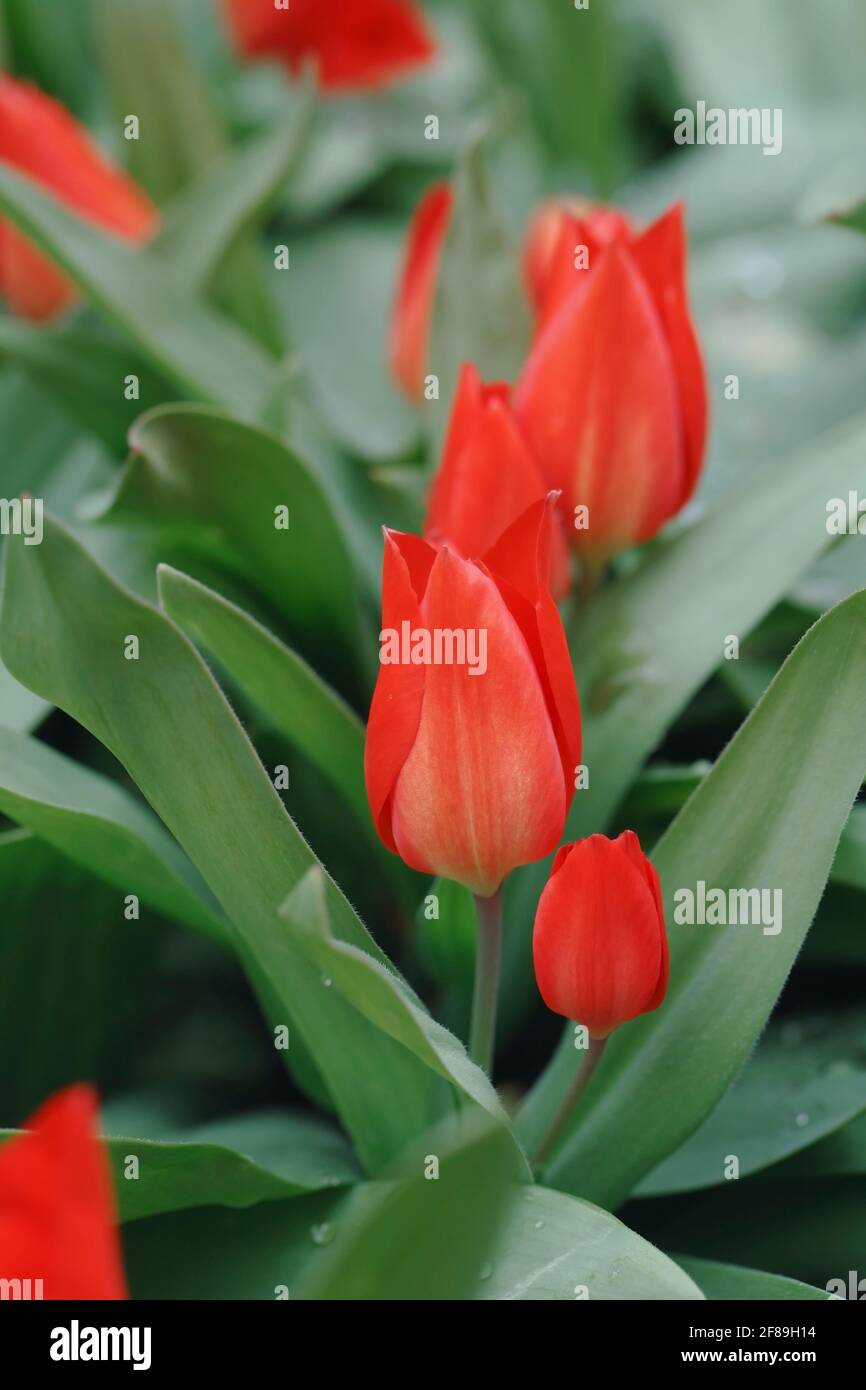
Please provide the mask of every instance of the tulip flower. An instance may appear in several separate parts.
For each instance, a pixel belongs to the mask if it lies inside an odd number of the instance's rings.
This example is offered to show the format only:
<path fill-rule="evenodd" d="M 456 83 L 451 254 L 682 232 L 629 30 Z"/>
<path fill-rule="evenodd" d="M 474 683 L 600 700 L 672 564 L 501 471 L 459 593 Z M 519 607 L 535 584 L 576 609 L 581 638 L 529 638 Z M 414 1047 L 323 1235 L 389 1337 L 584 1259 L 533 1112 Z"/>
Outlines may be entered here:
<path fill-rule="evenodd" d="M 54 1095 L 25 1123 L 26 1132 L 0 1146 L 0 1279 L 29 1281 L 30 1296 L 48 1299 L 125 1299 L 127 1295 L 115 1218 L 112 1185 L 108 1165 L 96 1131 L 96 1097 L 88 1085 L 75 1085 Z"/>
<path fill-rule="evenodd" d="M 453 191 L 448 183 L 439 183 L 430 188 L 415 211 L 411 222 L 392 316 L 390 358 L 393 377 L 410 398 L 419 400 L 423 394 L 424 372 L 428 349 L 430 324 L 440 259 L 453 205 Z"/>
<path fill-rule="evenodd" d="M 628 240 L 632 234 L 630 223 L 622 212 L 578 199 L 566 200 L 552 199 L 543 203 L 533 216 L 524 244 L 523 269 L 525 286 L 539 323 L 543 323 L 592 266 L 603 248 L 613 240 Z"/>
<path fill-rule="evenodd" d="M 539 468 L 519 432 L 510 405 L 510 387 L 501 383 L 483 385 L 473 364 L 462 365 L 441 464 L 430 491 L 424 536 L 434 545 L 447 544 L 467 559 L 485 554 L 497 539 L 531 504 L 543 498 L 547 491 Z M 554 517 L 551 534 L 551 590 L 558 597 L 569 588 L 568 555 L 560 519 Z"/>
<path fill-rule="evenodd" d="M 558 252 L 546 253 L 540 232 L 531 255 L 531 277 L 541 309 L 541 325 L 516 388 L 513 410 L 525 439 L 544 470 L 547 486 L 561 490 L 572 540 L 589 570 L 599 571 L 618 549 L 648 540 L 685 504 L 695 488 L 702 462 L 706 431 L 706 390 L 701 355 L 689 313 L 685 282 L 685 238 L 681 208 L 677 205 L 641 234 L 626 234 L 623 223 L 588 219 L 580 236 L 591 243 L 588 269 L 577 271 L 563 257 L 563 247 L 574 239 L 574 228 L 557 233 Z"/>
<path fill-rule="evenodd" d="M 463 558 L 447 545 L 437 548 L 418 537 L 385 531 L 381 666 L 370 713 L 365 752 L 366 788 L 375 825 L 385 845 L 415 869 L 461 882 L 481 898 L 491 897 L 512 868 L 546 855 L 559 840 L 574 788 L 574 770 L 580 759 L 580 721 L 576 687 L 560 618 L 549 589 L 552 501 L 546 498 L 533 504 L 480 560 Z"/>
<path fill-rule="evenodd" d="M 157 212 L 147 197 L 125 173 L 109 163 L 94 145 L 85 129 L 58 103 L 31 84 L 0 73 L 0 162 L 31 179 L 84 219 L 134 244 L 147 240 L 156 226 Z M 77 291 L 51 261 L 8 221 L 0 221 L 0 292 L 19 314 L 38 321 L 50 318 L 67 308 L 77 298 Z"/>
<path fill-rule="evenodd" d="M 320 83 L 326 92 L 376 87 L 401 75 L 406 71 L 429 61 L 436 49 L 418 7 L 409 0 L 278 0 L 225 0 L 225 9 L 235 46 L 244 57 L 277 60 L 296 75 L 308 58 L 317 61 Z"/>
<path fill-rule="evenodd" d="M 604 1039 L 619 1025 L 659 1006 L 665 995 L 668 977 L 668 950 L 660 885 L 656 870 L 642 853 L 637 835 L 626 830 L 615 841 L 599 834 L 560 848 L 554 860 L 550 876 L 539 901 L 534 927 L 533 950 L 536 979 L 543 999 L 551 1010 L 584 1025 L 592 1038 Z"/>

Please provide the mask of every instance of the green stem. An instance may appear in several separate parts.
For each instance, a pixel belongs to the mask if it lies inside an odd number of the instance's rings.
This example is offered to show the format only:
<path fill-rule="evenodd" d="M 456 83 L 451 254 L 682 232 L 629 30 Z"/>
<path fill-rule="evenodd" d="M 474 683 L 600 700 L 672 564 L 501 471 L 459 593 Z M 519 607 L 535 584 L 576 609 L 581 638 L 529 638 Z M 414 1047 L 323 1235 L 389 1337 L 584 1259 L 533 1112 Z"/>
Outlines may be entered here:
<path fill-rule="evenodd" d="M 553 1117 L 552 1121 L 536 1151 L 533 1161 L 535 1167 L 541 1167 L 561 1135 L 574 1109 L 593 1076 L 603 1053 L 607 1038 L 590 1038 L 584 1059 L 575 1072 L 573 1079 Z"/>
<path fill-rule="evenodd" d="M 500 887 L 489 899 L 475 895 L 477 930 L 476 961 L 469 1048 L 471 1058 L 490 1075 L 492 1071 L 496 1026 L 496 1018 L 501 958 L 501 935 L 502 891 Z"/>

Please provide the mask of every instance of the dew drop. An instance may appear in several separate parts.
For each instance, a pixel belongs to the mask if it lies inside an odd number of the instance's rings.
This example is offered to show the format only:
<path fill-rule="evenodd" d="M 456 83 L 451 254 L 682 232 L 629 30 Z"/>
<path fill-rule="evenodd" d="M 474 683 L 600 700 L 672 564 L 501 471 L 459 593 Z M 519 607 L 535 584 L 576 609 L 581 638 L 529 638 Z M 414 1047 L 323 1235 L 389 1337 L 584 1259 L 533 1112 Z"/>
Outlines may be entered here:
<path fill-rule="evenodd" d="M 809 1124 L 810 1118 L 808 1114 L 804 1112 L 799 1112 L 795 1118 L 795 1123 L 798 1127 L 803 1128 Z"/>
<path fill-rule="evenodd" d="M 332 986 L 332 981 L 331 977 L 325 976 L 322 979 L 322 983 L 324 987 L 328 988 Z"/>
<path fill-rule="evenodd" d="M 545 1224 L 544 1219 L 539 1219 L 534 1222 L 534 1229 L 539 1230 L 543 1228 Z"/>
<path fill-rule="evenodd" d="M 324 1222 L 320 1224 L 314 1225 L 310 1228 L 310 1235 L 314 1244 L 318 1246 L 324 1246 L 330 1243 L 334 1238 L 336 1230 L 333 1224 L 329 1222 Z"/>

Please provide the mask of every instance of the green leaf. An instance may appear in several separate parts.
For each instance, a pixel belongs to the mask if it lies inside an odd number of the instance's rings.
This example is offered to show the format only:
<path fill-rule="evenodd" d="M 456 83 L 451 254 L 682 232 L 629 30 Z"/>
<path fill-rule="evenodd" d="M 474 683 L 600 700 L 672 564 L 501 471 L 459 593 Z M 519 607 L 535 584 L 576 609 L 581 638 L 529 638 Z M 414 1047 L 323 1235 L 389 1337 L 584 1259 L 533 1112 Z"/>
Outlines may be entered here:
<path fill-rule="evenodd" d="M 676 1260 L 702 1290 L 708 1299 L 719 1301 L 828 1301 L 827 1291 L 798 1281 L 762 1271 L 690 1257 L 676 1255 Z"/>
<path fill-rule="evenodd" d="M 742 1064 L 771 1011 L 815 913 L 844 823 L 866 768 L 866 723 L 862 716 L 862 691 L 866 676 L 866 592 L 860 592 L 822 618 L 795 649 L 770 688 L 661 841 L 653 856 L 663 884 L 671 954 L 671 982 L 662 1008 L 619 1029 L 545 1173 L 545 1181 L 608 1205 L 619 1203 L 649 1169 L 674 1150 L 713 1109 Z M 772 936 L 756 925 L 728 927 L 676 925 L 672 895 L 703 880 L 709 888 L 780 890 L 783 896 L 782 930 Z M 531 1094 L 520 1126 L 528 1146 L 534 1147 L 572 1074 L 576 1059 L 568 1028 L 557 1056 Z"/>
<path fill-rule="evenodd" d="M 204 548 L 265 594 L 276 610 L 288 614 L 295 632 L 313 642 L 324 633 L 333 652 L 334 640 L 352 647 L 357 641 L 357 603 L 354 580 L 343 539 L 319 483 L 297 456 L 274 436 L 203 406 L 165 406 L 141 418 L 130 433 L 132 453 L 114 491 L 94 513 L 109 523 L 182 525 L 198 535 Z M 277 529 L 278 508 L 288 508 L 288 528 Z"/>
<path fill-rule="evenodd" d="M 320 868 L 312 868 L 281 907 L 280 916 L 294 927 L 296 938 L 304 948 L 325 987 L 344 998 L 360 1014 L 454 1086 L 464 1101 L 472 1101 L 508 1132 L 513 1171 L 528 1176 L 525 1161 L 514 1145 L 507 1118 L 495 1091 L 484 1072 L 469 1058 L 462 1043 L 430 1016 L 410 989 L 386 964 L 333 934 L 325 893 L 325 878 Z"/>
<path fill-rule="evenodd" d="M 488 1277 L 477 1286 L 475 1297 L 487 1300 L 520 1301 L 572 1301 L 584 1298 L 593 1301 L 653 1300 L 698 1300 L 703 1294 L 673 1261 L 608 1213 L 587 1202 L 541 1187 L 523 1188 L 509 1210 Z"/>
<path fill-rule="evenodd" d="M 499 1225 L 513 1197 L 513 1157 L 506 1131 L 477 1112 L 426 1136 L 408 1180 L 363 1185 L 350 1193 L 333 1216 L 334 1237 L 302 1273 L 296 1295 L 302 1300 L 421 1300 L 469 1298 L 496 1243 Z M 438 1180 L 429 1180 L 426 1154 L 438 1159 Z"/>
<path fill-rule="evenodd" d="M 335 786 L 351 807 L 379 869 L 408 908 L 417 898 L 413 879 L 398 859 L 384 848 L 372 824 L 364 781 L 364 726 L 347 704 L 296 654 L 240 608 L 192 578 L 166 566 L 159 567 L 159 594 L 161 607 L 199 645 L 209 652 L 267 719 Z"/>
<path fill-rule="evenodd" d="M 314 856 L 288 816 L 244 732 L 196 650 L 166 616 L 119 588 L 58 523 L 48 518 L 41 546 L 26 547 L 14 536 L 7 545 L 0 650 L 12 674 L 77 719 L 117 757 L 210 886 L 236 928 L 238 948 L 266 1004 L 294 1028 L 324 1077 L 366 1166 L 375 1168 L 454 1105 L 454 1092 L 424 1064 L 356 1012 L 309 965 L 305 947 L 277 916 L 277 909 L 314 861 Z M 384 963 L 383 956 L 334 883 L 326 880 L 329 910 L 336 934 Z M 123 658 L 128 634 L 139 639 L 139 660 Z"/>
<path fill-rule="evenodd" d="M 866 199 L 845 210 L 832 214 L 828 220 L 866 235 Z"/>
<path fill-rule="evenodd" d="M 158 256 L 144 248 L 135 249 L 75 215 L 35 184 L 4 165 L 0 170 L 0 210 L 80 287 L 85 296 L 128 336 L 155 368 L 194 398 L 218 403 L 245 417 L 256 417 L 271 393 L 275 364 L 245 335 L 204 304 Z"/>
<path fill-rule="evenodd" d="M 106 1145 L 115 1180 L 120 1220 L 127 1222 L 194 1207 L 227 1207 L 237 1209 L 322 1189 L 350 1185 L 361 1176 L 344 1138 L 331 1126 L 311 1116 L 280 1111 L 251 1112 L 200 1126 L 173 1139 L 153 1140 L 127 1136 L 107 1138 Z M 139 1160 L 136 1177 L 129 1176 L 131 1156 Z"/>
<path fill-rule="evenodd" d="M 768 1176 L 775 1180 L 798 1180 L 802 1178 L 853 1175 L 866 1176 L 866 1113 L 860 1113 L 857 1117 L 822 1140 L 797 1153 L 783 1163 L 776 1165 Z"/>
<path fill-rule="evenodd" d="M 202 80 L 165 0 L 149 0 L 144 7 L 135 0 L 91 0 L 102 71 L 106 78 L 115 121 L 120 128 L 129 113 L 137 115 L 140 127 L 139 138 L 126 141 L 131 175 L 160 203 L 182 188 L 221 154 L 225 141 Z"/>
<path fill-rule="evenodd" d="M 746 1177 L 812 1145 L 866 1109 L 866 1048 L 863 1043 L 866 1016 L 859 1012 L 849 1015 L 839 1014 L 788 1018 L 770 1028 L 744 1070 L 703 1125 L 641 1182 L 635 1196 L 651 1196 L 712 1186 L 725 1182 L 727 1161 L 732 1154 L 739 1160 L 738 1177 Z"/>
<path fill-rule="evenodd" d="M 427 371 L 439 377 L 439 399 L 433 410 L 434 433 L 440 441 L 444 434 L 460 367 L 466 360 L 474 363 L 485 380 L 512 380 L 518 374 L 529 334 L 528 309 L 520 286 L 516 252 L 509 242 L 494 205 L 484 158 L 484 138 L 476 136 L 466 149 L 454 177 L 454 202 L 441 257 L 431 327 Z"/>
<path fill-rule="evenodd" d="M 594 602 L 570 643 L 582 697 L 583 742 L 589 759 L 589 787 L 576 793 L 563 837 L 567 842 L 604 829 L 640 767 L 686 704 L 722 661 L 725 637 L 733 633 L 742 639 L 831 541 L 826 529 L 826 499 L 858 486 L 866 493 L 866 418 L 861 416 L 791 458 L 768 465 L 743 490 L 737 489 L 698 521 L 656 546 L 636 571 L 612 583 Z M 549 870 L 548 860 L 513 874 L 506 888 L 505 971 L 507 992 L 525 992 L 531 979 L 529 939 L 535 908 Z"/>
<path fill-rule="evenodd" d="M 0 1070 L 0 1124 L 17 1126 L 56 1089 L 87 1077 L 104 1085 L 118 1084 L 118 1073 L 136 1053 L 148 998 L 156 988 L 153 925 L 125 921 L 122 900 L 118 892 L 24 829 L 0 832 L 0 1054 L 8 1061 Z"/>
<path fill-rule="evenodd" d="M 156 911 L 227 943 L 229 937 L 224 919 L 194 867 L 148 809 L 134 800 L 122 787 L 40 742 L 8 729 L 0 728 L 0 808 L 8 817 L 31 830 L 93 874 L 118 889 L 118 917 L 122 916 L 123 896 L 135 894 Z"/>

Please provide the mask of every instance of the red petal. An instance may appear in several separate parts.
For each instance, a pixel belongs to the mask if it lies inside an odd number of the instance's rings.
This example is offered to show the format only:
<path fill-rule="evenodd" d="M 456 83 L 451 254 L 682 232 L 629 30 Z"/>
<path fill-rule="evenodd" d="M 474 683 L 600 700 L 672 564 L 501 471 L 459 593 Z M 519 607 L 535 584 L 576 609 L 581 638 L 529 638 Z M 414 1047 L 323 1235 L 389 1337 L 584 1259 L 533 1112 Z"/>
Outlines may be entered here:
<path fill-rule="evenodd" d="M 662 949 L 656 906 L 646 880 L 629 855 L 603 835 L 595 835 L 578 843 L 557 873 L 548 880 L 539 903 L 533 938 L 534 962 L 539 989 L 549 1008 L 587 1027 L 593 1036 L 601 1037 L 647 1009 L 661 973 Z"/>
<path fill-rule="evenodd" d="M 548 579 L 551 568 L 552 541 L 559 529 L 554 493 L 532 505 L 504 534 L 483 559 L 522 631 L 536 665 L 560 753 L 566 802 L 570 806 L 574 791 L 574 772 L 581 759 L 581 725 L 579 701 L 570 654 L 561 619 L 551 595 Z"/>
<path fill-rule="evenodd" d="M 578 289 L 556 312 L 532 349 L 517 388 L 515 413 L 532 450 L 546 469 L 549 485 L 562 489 L 569 514 L 578 502 L 589 506 L 589 531 L 574 532 L 577 544 L 601 558 L 628 544 L 649 539 L 678 507 L 683 493 L 684 459 L 677 390 L 669 352 L 655 306 L 627 251 L 615 242 L 604 251 L 584 290 Z"/>
<path fill-rule="evenodd" d="M 707 399 L 705 374 L 700 348 L 690 314 L 687 292 L 686 259 L 686 237 L 682 203 L 670 209 L 635 240 L 631 249 L 635 262 L 646 280 L 663 323 L 670 349 L 678 385 L 685 437 L 686 467 L 681 507 L 693 493 L 702 465 L 707 433 Z"/>
<path fill-rule="evenodd" d="M 28 1133 L 11 1140 L 0 1149 L 0 1278 L 41 1280 L 45 1299 L 122 1299 L 127 1296 L 115 1219 L 112 1183 L 106 1158 L 96 1135 L 96 1100 L 91 1088 L 81 1085 L 65 1089 L 43 1105 L 27 1124 Z"/>
<path fill-rule="evenodd" d="M 409 228 L 407 245 L 392 316 L 390 358 L 393 375 L 402 388 L 414 399 L 422 395 L 431 317 L 440 257 L 453 203 L 453 192 L 448 184 L 441 183 L 431 187 L 417 208 Z"/>
<path fill-rule="evenodd" d="M 508 527 L 547 492 L 539 468 L 519 432 L 510 407 L 508 386 L 501 384 L 483 385 L 474 366 L 467 363 L 461 369 L 441 465 L 432 486 L 424 532 L 433 544 L 447 543 L 466 558 L 477 558 L 487 552 Z M 552 543 L 555 548 L 555 592 L 562 593 L 567 590 L 569 575 L 567 550 L 560 526 L 556 527 Z"/>
<path fill-rule="evenodd" d="M 471 675 L 466 665 L 428 665 L 421 717 L 416 739 L 400 773 L 393 796 L 392 831 L 402 858 L 415 868 L 446 876 L 488 896 L 514 867 L 548 854 L 561 836 L 566 811 L 559 757 L 541 686 L 526 643 L 492 580 L 478 567 L 443 548 L 434 563 L 421 612 L 428 629 L 486 630 L 487 666 L 485 674 Z"/>
<path fill-rule="evenodd" d="M 317 60 L 321 85 L 328 91 L 376 86 L 430 60 L 436 48 L 419 9 L 408 0 L 291 0 L 288 9 L 276 9 L 273 0 L 225 0 L 227 17 L 238 49 L 247 56 L 271 57 L 283 61 L 294 74 L 308 57 Z"/>
<path fill-rule="evenodd" d="M 425 667 L 397 664 L 381 664 L 368 719 L 365 747 L 365 781 L 372 817 L 381 839 L 392 852 L 398 852 L 393 837 L 390 800 L 397 778 L 417 735 L 425 684 Z M 436 552 L 419 537 L 386 531 L 383 565 L 382 602 L 382 630 L 401 631 L 403 621 L 408 621 L 412 629 L 421 626 L 420 604 Z"/>

